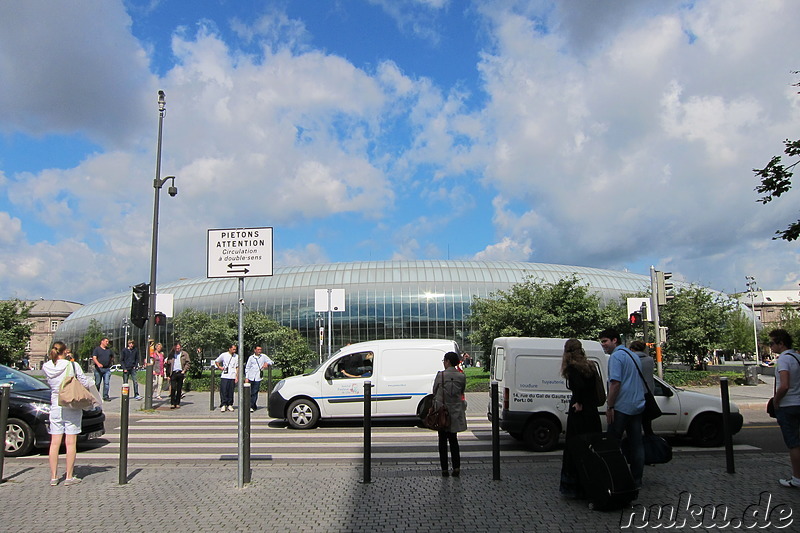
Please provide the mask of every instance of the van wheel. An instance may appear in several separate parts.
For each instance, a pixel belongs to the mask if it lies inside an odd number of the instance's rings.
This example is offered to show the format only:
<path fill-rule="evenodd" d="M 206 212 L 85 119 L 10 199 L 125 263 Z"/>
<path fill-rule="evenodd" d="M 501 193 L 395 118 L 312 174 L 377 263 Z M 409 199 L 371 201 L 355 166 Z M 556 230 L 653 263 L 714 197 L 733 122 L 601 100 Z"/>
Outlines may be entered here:
<path fill-rule="evenodd" d="M 713 413 L 706 413 L 698 415 L 692 423 L 689 434 L 698 446 L 705 447 L 714 447 L 722 445 L 724 436 L 723 434 L 722 419 L 720 415 Z"/>
<path fill-rule="evenodd" d="M 29 453 L 33 447 L 34 441 L 34 436 L 33 431 L 27 423 L 17 418 L 8 418 L 7 423 L 5 437 L 5 455 L 9 457 L 18 457 L 23 456 Z"/>
<path fill-rule="evenodd" d="M 311 429 L 317 425 L 319 418 L 319 408 L 313 401 L 306 399 L 299 399 L 290 403 L 287 413 L 287 420 L 290 426 L 296 429 Z"/>
<path fill-rule="evenodd" d="M 550 451 L 556 448 L 560 434 L 560 429 L 557 423 L 547 417 L 540 417 L 532 420 L 527 424 L 523 432 L 523 439 L 526 447 L 533 451 L 540 452 Z"/>

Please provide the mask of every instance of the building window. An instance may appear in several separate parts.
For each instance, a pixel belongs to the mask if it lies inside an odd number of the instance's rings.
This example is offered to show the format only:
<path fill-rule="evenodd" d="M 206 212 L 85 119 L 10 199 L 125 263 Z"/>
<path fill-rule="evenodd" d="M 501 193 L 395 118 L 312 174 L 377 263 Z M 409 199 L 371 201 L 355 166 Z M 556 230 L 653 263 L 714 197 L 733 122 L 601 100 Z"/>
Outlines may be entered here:
<path fill-rule="evenodd" d="M 57 330 L 59 326 L 59 322 L 56 320 L 51 320 L 51 331 L 55 331 Z"/>

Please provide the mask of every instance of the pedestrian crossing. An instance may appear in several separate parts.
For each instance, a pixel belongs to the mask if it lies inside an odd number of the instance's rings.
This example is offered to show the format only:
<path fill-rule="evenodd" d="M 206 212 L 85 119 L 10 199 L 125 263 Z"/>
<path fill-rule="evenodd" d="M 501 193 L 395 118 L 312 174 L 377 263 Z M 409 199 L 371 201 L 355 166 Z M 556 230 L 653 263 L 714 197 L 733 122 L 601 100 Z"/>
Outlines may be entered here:
<path fill-rule="evenodd" d="M 205 461 L 236 460 L 238 456 L 238 420 L 233 418 L 224 419 L 170 418 L 143 417 L 130 420 L 129 426 L 127 456 L 129 462 L 146 461 Z M 266 419 L 252 420 L 250 442 L 251 461 L 294 462 L 356 462 L 364 459 L 364 428 L 354 423 L 329 423 L 311 430 L 294 430 L 277 421 Z M 373 426 L 371 434 L 371 461 L 376 462 L 404 462 L 435 461 L 438 456 L 438 441 L 436 433 L 411 424 L 390 423 Z M 459 434 L 460 454 L 464 460 L 492 460 L 491 423 L 484 417 L 468 417 L 468 430 Z M 107 433 L 100 439 L 78 445 L 81 461 L 107 462 L 119 460 L 121 438 L 119 425 L 107 424 Z M 550 452 L 534 453 L 526 450 L 523 444 L 502 431 L 499 436 L 501 459 L 532 460 L 560 457 L 563 452 L 560 448 Z M 684 447 L 673 448 L 675 453 L 709 451 L 715 449 Z M 735 450 L 742 451 L 758 449 L 747 445 L 736 445 Z M 33 455 L 26 459 L 46 458 L 41 455 Z"/>

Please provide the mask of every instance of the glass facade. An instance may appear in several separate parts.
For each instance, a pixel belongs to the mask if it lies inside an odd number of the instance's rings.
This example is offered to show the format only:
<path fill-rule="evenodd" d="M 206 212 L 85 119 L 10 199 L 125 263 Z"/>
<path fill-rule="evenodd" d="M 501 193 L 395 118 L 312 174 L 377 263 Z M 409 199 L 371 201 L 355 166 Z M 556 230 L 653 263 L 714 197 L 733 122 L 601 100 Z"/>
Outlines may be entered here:
<path fill-rule="evenodd" d="M 466 340 L 471 303 L 474 297 L 486 297 L 498 290 L 506 290 L 530 276 L 539 281 L 553 283 L 573 275 L 586 284 L 605 301 L 649 289 L 649 276 L 584 267 L 520 262 L 415 260 L 411 261 L 385 261 L 319 264 L 275 269 L 273 277 L 246 278 L 244 297 L 247 309 L 262 312 L 284 325 L 299 330 L 315 348 L 319 345 L 320 314 L 315 312 L 315 289 L 345 289 L 345 311 L 332 313 L 333 350 L 342 345 L 379 338 L 444 338 L 456 340 L 464 350 L 474 351 Z M 72 344 L 81 339 L 92 319 L 98 321 L 117 349 L 121 348 L 127 335 L 143 346 L 145 331 L 127 324 L 132 294 L 126 292 L 97 300 L 76 311 L 59 328 L 58 337 Z M 173 294 L 175 315 L 188 308 L 213 314 L 238 312 L 238 278 L 220 279 L 193 278 L 159 285 L 158 293 Z M 168 321 L 167 329 L 158 340 L 168 346 L 174 341 Z"/>

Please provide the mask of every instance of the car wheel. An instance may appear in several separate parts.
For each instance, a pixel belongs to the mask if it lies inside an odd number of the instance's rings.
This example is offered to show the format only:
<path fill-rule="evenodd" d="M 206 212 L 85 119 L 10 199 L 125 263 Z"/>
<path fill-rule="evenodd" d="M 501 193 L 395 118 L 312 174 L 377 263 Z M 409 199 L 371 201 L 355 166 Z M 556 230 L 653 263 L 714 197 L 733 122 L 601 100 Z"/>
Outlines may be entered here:
<path fill-rule="evenodd" d="M 548 417 L 539 417 L 530 421 L 526 426 L 523 432 L 523 440 L 527 448 L 533 451 L 540 452 L 550 451 L 556 448 L 559 440 L 560 432 L 560 427 L 555 421 Z"/>
<path fill-rule="evenodd" d="M 706 413 L 698 415 L 692 423 L 689 435 L 698 446 L 707 447 L 713 447 L 720 446 L 723 442 L 723 427 L 721 415 L 713 413 Z"/>
<path fill-rule="evenodd" d="M 34 441 L 34 434 L 30 426 L 25 422 L 16 418 L 8 418 L 6 427 L 5 450 L 6 456 L 13 457 L 17 457 L 25 455 L 29 453 L 33 447 Z"/>
<path fill-rule="evenodd" d="M 319 408 L 313 401 L 306 399 L 299 399 L 289 403 L 287 420 L 290 426 L 296 429 L 310 429 L 316 426 L 319 419 Z"/>

